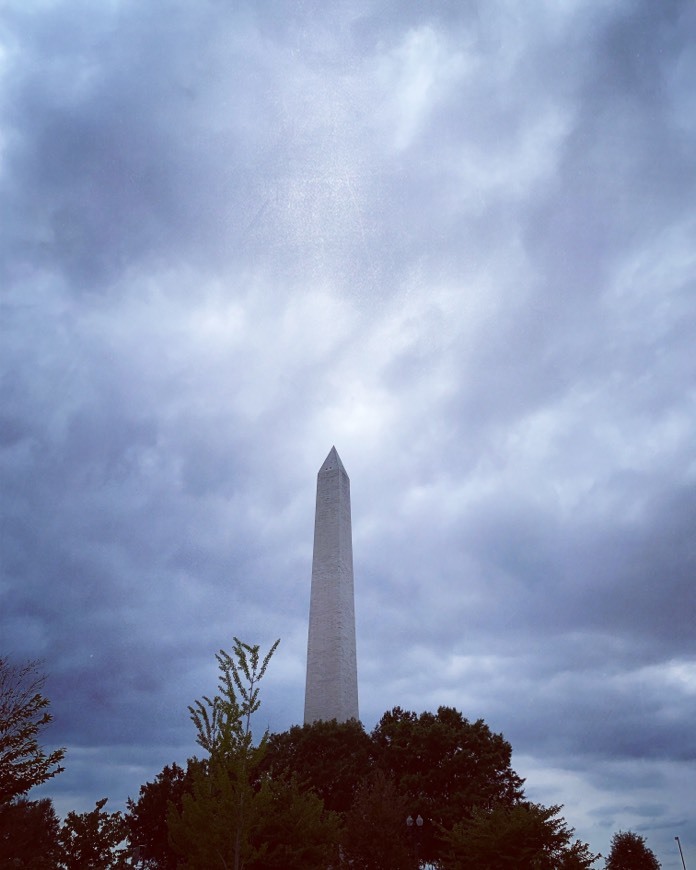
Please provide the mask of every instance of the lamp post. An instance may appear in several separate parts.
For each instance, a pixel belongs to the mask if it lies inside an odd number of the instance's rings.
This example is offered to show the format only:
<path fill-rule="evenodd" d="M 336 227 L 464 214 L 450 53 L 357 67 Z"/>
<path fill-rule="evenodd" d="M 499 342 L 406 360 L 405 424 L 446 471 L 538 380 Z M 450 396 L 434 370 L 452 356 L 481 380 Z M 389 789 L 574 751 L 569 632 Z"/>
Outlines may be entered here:
<path fill-rule="evenodd" d="M 682 863 L 684 870 L 686 870 L 686 866 L 680 841 L 680 838 L 677 836 L 674 837 L 677 842 L 679 850 Z"/>
<path fill-rule="evenodd" d="M 424 823 L 422 816 L 419 813 L 415 819 L 410 815 L 407 817 L 406 822 L 407 830 L 411 836 L 415 837 L 415 851 L 417 862 L 417 866 L 420 867 L 420 853 L 422 830 Z"/>

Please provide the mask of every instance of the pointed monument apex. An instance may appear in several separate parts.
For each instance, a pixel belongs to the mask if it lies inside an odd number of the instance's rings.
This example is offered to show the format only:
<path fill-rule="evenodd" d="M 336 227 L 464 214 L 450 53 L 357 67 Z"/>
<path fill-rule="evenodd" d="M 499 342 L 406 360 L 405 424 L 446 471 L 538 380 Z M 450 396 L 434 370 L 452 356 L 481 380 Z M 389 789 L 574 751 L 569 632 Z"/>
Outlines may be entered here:
<path fill-rule="evenodd" d="M 348 476 L 336 449 L 333 445 L 323 464 L 319 472 L 320 474 L 323 472 L 332 470 L 336 467 Z"/>
<path fill-rule="evenodd" d="M 321 720 L 328 721 L 334 719 L 340 722 L 359 717 L 358 706 L 350 490 L 350 481 L 336 450 L 333 446 L 317 475 L 317 486 L 307 662 L 307 669 L 304 724 Z"/>

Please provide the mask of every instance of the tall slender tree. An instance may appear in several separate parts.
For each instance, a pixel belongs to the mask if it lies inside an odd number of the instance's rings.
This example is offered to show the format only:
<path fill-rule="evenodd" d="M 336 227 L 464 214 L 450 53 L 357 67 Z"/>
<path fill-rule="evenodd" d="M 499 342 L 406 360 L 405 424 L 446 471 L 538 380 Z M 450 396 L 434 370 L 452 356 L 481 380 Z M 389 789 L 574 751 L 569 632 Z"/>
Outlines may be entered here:
<path fill-rule="evenodd" d="M 263 755 L 268 733 L 254 746 L 251 724 L 252 715 L 259 709 L 259 684 L 278 645 L 277 640 L 261 660 L 259 645 L 248 645 L 235 637 L 232 655 L 222 650 L 216 656 L 219 672 L 218 694 L 212 698 L 205 696 L 188 708 L 197 732 L 196 741 L 209 756 L 194 774 L 192 792 L 183 796 L 181 811 L 172 805 L 168 817 L 169 831 L 175 850 L 181 855 L 187 870 L 211 870 L 215 868 L 243 870 L 255 854 L 251 836 L 265 814 L 261 802 L 270 800 L 267 790 L 254 788 L 253 777 Z"/>

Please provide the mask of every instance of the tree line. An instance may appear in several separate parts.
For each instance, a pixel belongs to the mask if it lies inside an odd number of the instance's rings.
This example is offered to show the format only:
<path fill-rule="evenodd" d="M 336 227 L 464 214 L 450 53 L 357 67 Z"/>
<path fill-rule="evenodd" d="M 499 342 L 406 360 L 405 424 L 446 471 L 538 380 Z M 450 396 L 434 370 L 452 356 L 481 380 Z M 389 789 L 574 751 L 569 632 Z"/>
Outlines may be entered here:
<path fill-rule="evenodd" d="M 200 752 L 184 766 L 169 764 L 128 803 L 126 813 L 106 811 L 104 797 L 90 813 L 69 813 L 61 825 L 49 799 L 29 800 L 27 792 L 61 772 L 65 750 L 43 751 L 38 734 L 52 719 L 43 690 L 44 679 L 35 661 L 17 668 L 0 658 L 0 869 L 18 867 L 39 870 L 105 870 L 137 866 L 149 870 L 329 870 L 413 870 L 427 866 L 448 870 L 575 870 L 593 867 L 600 857 L 575 837 L 557 805 L 548 807 L 526 800 L 523 781 L 511 767 L 511 745 L 481 720 L 470 721 L 452 706 L 418 714 L 397 707 L 385 713 L 369 734 L 358 721 L 317 723 L 254 739 L 250 722 L 260 706 L 259 687 L 278 642 L 262 657 L 259 647 L 234 639 L 232 653 L 218 652 L 218 693 L 195 701 L 189 710 Z M 660 865 L 642 837 L 630 831 L 615 834 L 605 870 L 653 870 Z"/>

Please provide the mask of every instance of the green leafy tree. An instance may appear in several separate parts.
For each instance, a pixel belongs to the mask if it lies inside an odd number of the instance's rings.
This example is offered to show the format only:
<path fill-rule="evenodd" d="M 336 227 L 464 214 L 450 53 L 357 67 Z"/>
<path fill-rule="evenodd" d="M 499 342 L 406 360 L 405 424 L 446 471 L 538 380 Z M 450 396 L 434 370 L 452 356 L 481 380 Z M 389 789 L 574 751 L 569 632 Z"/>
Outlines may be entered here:
<path fill-rule="evenodd" d="M 60 764 L 65 754 L 65 748 L 46 753 L 37 741 L 40 731 L 52 721 L 53 717 L 48 711 L 49 702 L 42 693 L 46 677 L 40 671 L 38 661 L 30 661 L 21 665 L 11 665 L 7 658 L 0 658 L 0 805 L 26 794 L 31 788 L 48 780 L 64 769 Z"/>
<path fill-rule="evenodd" d="M 373 748 L 377 766 L 394 781 L 400 794 L 407 798 L 413 815 L 419 814 L 429 823 L 423 834 L 423 853 L 426 860 L 436 860 L 441 850 L 440 837 L 434 833 L 439 829 L 450 831 L 456 823 L 471 817 L 475 806 L 487 811 L 498 806 L 511 807 L 521 800 L 523 780 L 511 769 L 511 745 L 499 734 L 493 734 L 482 719 L 471 723 L 455 708 L 440 707 L 436 714 L 425 712 L 419 715 L 396 707 L 384 715 L 372 733 Z"/>
<path fill-rule="evenodd" d="M 374 767 L 372 759 L 372 742 L 360 722 L 353 720 L 342 723 L 332 720 L 292 727 L 286 732 L 270 735 L 261 767 L 261 774 L 273 776 L 296 776 L 299 784 L 304 789 L 312 789 L 323 801 L 327 809 L 344 814 L 350 809 L 356 789 L 370 774 Z"/>
<path fill-rule="evenodd" d="M 128 810 L 125 819 L 128 830 L 128 839 L 133 846 L 139 846 L 139 856 L 140 866 L 149 870 L 176 870 L 178 862 L 177 855 L 170 844 L 167 817 L 170 804 L 180 813 L 183 803 L 183 795 L 192 790 L 195 772 L 202 762 L 190 760 L 186 770 L 175 763 L 170 766 L 165 766 L 152 782 L 146 783 L 140 787 L 137 802 L 129 798 L 127 804 Z"/>
<path fill-rule="evenodd" d="M 252 836 L 264 814 L 264 803 L 269 801 L 268 791 L 255 789 L 253 779 L 265 750 L 267 732 L 254 747 L 250 720 L 259 707 L 259 684 L 278 645 L 277 640 L 262 661 L 258 645 L 250 646 L 235 637 L 232 656 L 223 650 L 216 655 L 219 671 L 218 694 L 212 699 L 206 696 L 188 708 L 197 732 L 197 742 L 209 756 L 194 775 L 191 793 L 183 795 L 181 811 L 172 804 L 168 817 L 168 827 L 173 846 L 182 857 L 187 870 L 210 870 L 215 867 L 238 870 L 248 866 L 254 855 Z"/>
<path fill-rule="evenodd" d="M 573 840 L 573 832 L 562 818 L 557 818 L 561 806 L 546 807 L 528 802 L 521 802 L 513 806 L 498 805 L 486 810 L 476 808 L 469 818 L 458 823 L 449 831 L 444 833 L 445 853 L 441 865 L 444 870 L 536 870 L 584 870 L 591 867 L 599 856 L 593 855 L 586 844 Z"/>
<path fill-rule="evenodd" d="M 398 792 L 395 784 L 380 771 L 376 772 L 358 787 L 353 803 L 346 817 L 346 827 L 343 844 L 343 853 L 350 867 L 356 870 L 416 870 L 419 865 L 421 827 L 415 824 L 410 827 L 406 824 L 410 814 L 409 801 Z"/>
<path fill-rule="evenodd" d="M 125 844 L 127 829 L 123 816 L 120 812 L 110 813 L 104 810 L 108 799 L 104 798 L 96 802 L 95 809 L 89 812 L 81 813 L 69 812 L 59 832 L 60 852 L 60 867 L 66 870 L 118 870 L 131 866 L 127 856 L 129 851 Z"/>
<path fill-rule="evenodd" d="M 659 870 L 660 864 L 651 849 L 647 847 L 644 837 L 630 831 L 621 831 L 613 835 L 611 843 L 611 849 L 605 863 L 606 870 Z"/>
<path fill-rule="evenodd" d="M 19 868 L 26 870 L 56 870 L 58 858 L 58 838 L 59 822 L 50 799 L 46 798 L 35 801 L 30 801 L 24 798 L 20 798 L 0 805 L 0 870 Z"/>
<path fill-rule="evenodd" d="M 264 811 L 252 836 L 254 856 L 249 863 L 249 870 L 323 870 L 338 863 L 338 851 L 342 830 L 340 816 L 336 813 L 325 810 L 323 801 L 312 791 L 301 790 L 296 778 L 266 779 L 261 786 L 261 802 Z"/>

